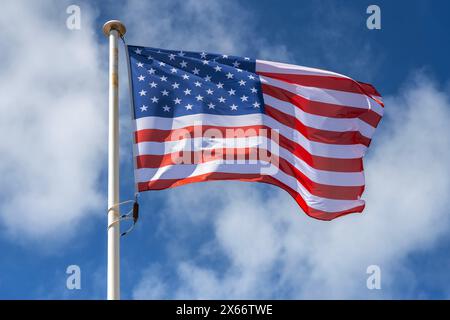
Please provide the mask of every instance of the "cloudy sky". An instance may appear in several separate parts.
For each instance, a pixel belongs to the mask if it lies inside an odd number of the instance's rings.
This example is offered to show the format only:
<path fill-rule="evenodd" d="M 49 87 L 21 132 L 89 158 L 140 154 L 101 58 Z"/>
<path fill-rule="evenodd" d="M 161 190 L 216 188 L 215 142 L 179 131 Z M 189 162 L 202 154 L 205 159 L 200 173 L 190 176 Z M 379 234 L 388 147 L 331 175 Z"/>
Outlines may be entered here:
<path fill-rule="evenodd" d="M 0 23 L 0 192 L 0 299 L 101 299 L 106 297 L 107 77 L 108 58 L 107 41 L 100 28 L 109 19 L 121 19 L 127 27 L 126 41 L 130 44 L 164 48 L 215 52 L 266 59 L 332 70 L 375 85 L 385 98 L 386 112 L 365 159 L 367 207 L 364 213 L 346 216 L 331 222 L 316 221 L 304 215 L 289 195 L 273 186 L 235 182 L 217 182 L 185 186 L 171 190 L 143 193 L 140 198 L 141 218 L 135 231 L 121 240 L 122 297 L 127 299 L 184 298 L 249 298 L 253 299 L 356 298 L 368 299 L 391 298 L 450 298 L 450 234 L 450 125 L 450 42 L 448 38 L 450 5 L 442 1 L 268 1 L 207 1 L 203 0 L 133 1 L 44 1 L 3 1 Z M 133 183 L 128 86 L 122 46 L 120 53 L 121 117 L 121 199 L 126 200 L 133 197 Z M 366 28 L 367 7 L 376 3 L 381 9 L 381 31 Z M 81 270 L 81 290 L 67 290 L 66 267 L 77 264 Z M 366 285 L 367 267 L 377 265 L 381 271 L 381 290 L 369 290 Z M 69 30 L 66 25 L 68 5 L 80 6 L 81 22 L 79 30 Z"/>

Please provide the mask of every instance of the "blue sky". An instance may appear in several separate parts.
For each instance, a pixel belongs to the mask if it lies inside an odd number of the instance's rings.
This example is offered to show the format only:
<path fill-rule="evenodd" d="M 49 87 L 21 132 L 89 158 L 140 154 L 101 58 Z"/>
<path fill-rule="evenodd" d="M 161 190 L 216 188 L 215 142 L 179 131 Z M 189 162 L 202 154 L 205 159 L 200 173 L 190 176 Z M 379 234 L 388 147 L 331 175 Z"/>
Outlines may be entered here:
<path fill-rule="evenodd" d="M 12 1 L 5 5 L 5 19 L 0 25 L 6 32 L 0 39 L 3 74 L 0 80 L 0 114 L 0 228 L 0 299 L 104 299 L 106 294 L 106 209 L 107 41 L 100 30 L 104 22 L 112 18 L 122 20 L 128 28 L 126 39 L 129 44 L 176 49 L 207 51 L 254 57 L 332 70 L 375 85 L 386 101 L 386 115 L 379 127 L 366 159 L 367 189 L 365 196 L 368 206 L 363 215 L 353 215 L 328 223 L 314 220 L 301 213 L 288 195 L 272 186 L 234 182 L 219 182 L 185 186 L 177 189 L 140 194 L 141 219 L 133 232 L 121 240 L 122 298 L 368 298 L 407 298 L 446 299 L 450 298 L 449 250 L 450 132 L 447 124 L 450 119 L 450 43 L 448 39 L 450 3 L 443 1 L 226 1 L 129 1 L 119 5 L 112 1 L 84 2 L 44 1 L 40 4 Z M 121 199 L 126 200 L 133 197 L 133 174 L 131 156 L 129 101 L 123 50 L 121 50 Z M 81 7 L 82 29 L 71 31 L 66 28 L 66 7 L 75 3 Z M 73 264 L 81 267 L 82 290 L 66 290 L 66 267 Z M 382 290 L 368 290 L 366 268 L 372 264 L 379 265 L 382 272 Z M 366 9 L 371 3 L 381 7 L 381 30 L 368 30 Z M 29 33 L 34 29 L 46 30 L 36 36 Z"/>

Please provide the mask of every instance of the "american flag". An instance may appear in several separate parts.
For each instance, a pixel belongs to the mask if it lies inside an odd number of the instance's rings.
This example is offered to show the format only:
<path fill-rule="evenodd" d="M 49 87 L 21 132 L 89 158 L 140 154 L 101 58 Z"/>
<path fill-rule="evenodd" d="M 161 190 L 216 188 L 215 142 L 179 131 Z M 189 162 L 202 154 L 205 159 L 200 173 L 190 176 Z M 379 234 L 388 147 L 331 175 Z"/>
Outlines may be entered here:
<path fill-rule="evenodd" d="M 287 191 L 308 215 L 321 220 L 330 220 L 349 213 L 362 212 L 366 203 L 361 199 L 364 187 L 363 157 L 371 141 L 372 136 L 383 114 L 383 105 L 380 95 L 373 86 L 330 71 L 249 58 L 201 52 L 178 51 L 127 45 L 131 90 L 133 103 L 135 178 L 138 191 L 159 190 L 196 182 L 215 180 L 237 180 L 270 183 Z"/>

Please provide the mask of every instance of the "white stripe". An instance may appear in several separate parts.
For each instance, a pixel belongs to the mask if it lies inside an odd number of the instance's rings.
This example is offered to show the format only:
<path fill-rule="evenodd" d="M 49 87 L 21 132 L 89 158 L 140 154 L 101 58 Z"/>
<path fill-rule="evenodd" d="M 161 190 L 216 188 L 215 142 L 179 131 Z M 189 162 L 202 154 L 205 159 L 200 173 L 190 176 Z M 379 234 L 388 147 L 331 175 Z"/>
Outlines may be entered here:
<path fill-rule="evenodd" d="M 278 73 L 289 74 L 311 75 L 340 77 L 342 78 L 351 79 L 344 75 L 329 71 L 325 70 L 295 65 L 283 63 L 261 60 L 256 60 L 256 72 Z"/>
<path fill-rule="evenodd" d="M 311 208 L 327 212 L 338 212 L 351 209 L 364 204 L 364 200 L 341 200 L 329 199 L 315 196 L 309 193 L 297 180 L 274 167 L 263 163 L 253 164 L 224 164 L 219 161 L 213 161 L 196 165 L 173 165 L 157 168 L 152 168 L 136 169 L 137 182 L 143 182 L 154 181 L 162 179 L 182 179 L 201 175 L 213 172 L 223 173 L 246 174 L 260 174 L 265 171 L 272 170 L 276 173 L 270 175 L 274 178 L 288 186 L 299 194 Z"/>
<path fill-rule="evenodd" d="M 338 105 L 363 109 L 369 110 L 370 109 L 382 116 L 384 111 L 383 107 L 374 100 L 369 98 L 367 95 L 321 88 L 303 86 L 260 75 L 259 77 L 261 82 L 275 87 L 283 89 L 309 100 L 318 102 Z"/>
<path fill-rule="evenodd" d="M 340 132 L 355 131 L 359 131 L 364 136 L 368 138 L 372 138 L 375 128 L 358 118 L 333 118 L 316 115 L 305 112 L 296 106 L 288 102 L 277 99 L 267 94 L 263 94 L 264 103 L 286 114 L 293 116 L 305 125 L 312 128 L 323 130 Z"/>
<path fill-rule="evenodd" d="M 194 114 L 196 115 L 183 116 L 174 118 L 154 117 L 145 117 L 136 119 L 136 124 L 137 130 L 149 129 L 172 130 L 194 125 L 203 126 L 212 126 L 235 127 L 243 126 L 264 125 L 268 127 L 279 131 L 279 134 L 296 143 L 303 147 L 308 152 L 313 155 L 332 158 L 347 159 L 361 158 L 366 151 L 367 147 L 361 144 L 343 145 L 329 144 L 311 141 L 298 132 L 280 123 L 274 119 L 264 114 L 256 114 L 236 116 L 231 116 L 204 114 Z"/>
<path fill-rule="evenodd" d="M 173 130 L 195 125 L 198 124 L 222 127 L 237 127 L 257 125 L 262 125 L 264 116 L 263 114 L 258 113 L 256 114 L 240 115 L 236 116 L 228 115 L 202 114 L 195 114 L 171 118 L 161 117 L 144 117 L 136 119 L 137 130 L 150 129 Z"/>
<path fill-rule="evenodd" d="M 320 170 L 313 168 L 289 151 L 281 147 L 274 141 L 265 137 L 259 136 L 252 136 L 254 137 L 240 138 L 212 139 L 200 137 L 192 139 L 184 139 L 176 141 L 158 142 L 141 142 L 135 145 L 139 155 L 162 155 L 174 153 L 178 153 L 181 151 L 205 151 L 215 149 L 223 150 L 225 148 L 259 148 L 263 150 L 269 150 L 273 156 L 272 164 L 277 160 L 273 158 L 279 157 L 283 158 L 305 175 L 311 180 L 316 183 L 337 186 L 360 186 L 364 185 L 364 176 L 363 172 L 339 172 Z"/>

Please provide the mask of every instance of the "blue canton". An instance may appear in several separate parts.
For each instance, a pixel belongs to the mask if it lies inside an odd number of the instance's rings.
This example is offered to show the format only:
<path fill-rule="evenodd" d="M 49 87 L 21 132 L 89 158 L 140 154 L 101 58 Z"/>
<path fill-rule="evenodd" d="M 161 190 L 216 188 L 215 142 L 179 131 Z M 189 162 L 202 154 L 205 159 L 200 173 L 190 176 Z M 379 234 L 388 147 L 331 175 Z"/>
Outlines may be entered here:
<path fill-rule="evenodd" d="M 199 52 L 178 51 L 132 46 L 127 46 L 128 50 L 134 110 L 134 117 L 138 118 L 150 116 L 165 117 L 170 118 L 201 113 L 221 115 L 239 115 L 259 113 L 264 113 L 264 108 L 261 84 L 255 70 L 255 60 L 247 57 L 240 57 Z"/>

